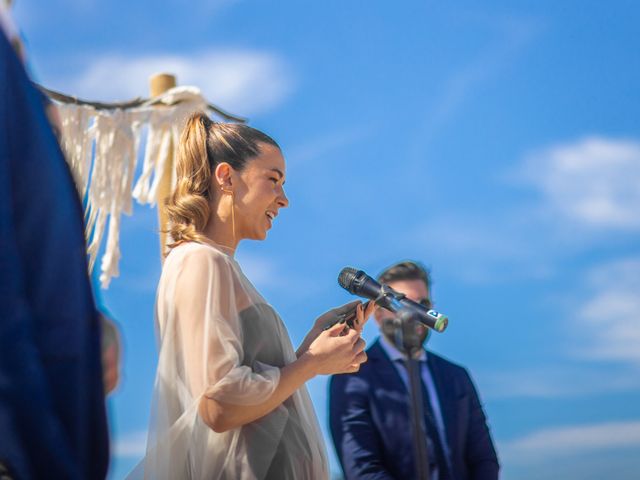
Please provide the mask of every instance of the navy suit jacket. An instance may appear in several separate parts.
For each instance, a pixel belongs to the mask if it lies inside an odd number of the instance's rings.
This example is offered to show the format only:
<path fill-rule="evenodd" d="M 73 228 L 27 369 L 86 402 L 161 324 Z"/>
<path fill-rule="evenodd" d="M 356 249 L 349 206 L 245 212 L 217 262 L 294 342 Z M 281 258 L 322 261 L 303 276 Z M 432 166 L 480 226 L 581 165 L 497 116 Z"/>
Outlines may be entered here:
<path fill-rule="evenodd" d="M 22 66 L 0 28 L 0 461 L 15 479 L 100 479 L 105 477 L 108 463 L 108 444 L 100 349 L 100 329 L 87 272 L 82 208 L 69 171 L 44 112 L 42 98 L 28 79 Z"/>
<path fill-rule="evenodd" d="M 368 359 L 357 373 L 332 376 L 330 383 L 330 428 L 337 454 L 347 479 L 411 479 L 415 476 L 410 415 L 409 393 L 398 372 L 377 340 L 367 351 Z M 466 369 L 428 351 L 427 360 L 439 399 L 455 480 L 492 480 L 498 478 L 499 465 L 486 420 L 477 393 Z"/>

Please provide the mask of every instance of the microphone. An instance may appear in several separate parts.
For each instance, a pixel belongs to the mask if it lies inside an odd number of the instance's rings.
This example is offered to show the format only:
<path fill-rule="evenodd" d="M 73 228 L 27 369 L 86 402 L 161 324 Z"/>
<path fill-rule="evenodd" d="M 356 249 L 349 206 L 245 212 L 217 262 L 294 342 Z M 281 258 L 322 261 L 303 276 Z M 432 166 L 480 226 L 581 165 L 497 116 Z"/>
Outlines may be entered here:
<path fill-rule="evenodd" d="M 428 309 L 422 305 L 407 298 L 405 295 L 398 292 L 386 285 L 382 285 L 363 271 L 350 267 L 344 267 L 340 273 L 338 278 L 338 282 L 341 287 L 353 294 L 362 297 L 372 300 L 378 305 L 386 309 L 395 313 L 402 311 L 409 311 L 422 323 L 438 332 L 443 332 L 446 328 L 448 324 L 448 317 L 445 315 L 434 310 Z"/>

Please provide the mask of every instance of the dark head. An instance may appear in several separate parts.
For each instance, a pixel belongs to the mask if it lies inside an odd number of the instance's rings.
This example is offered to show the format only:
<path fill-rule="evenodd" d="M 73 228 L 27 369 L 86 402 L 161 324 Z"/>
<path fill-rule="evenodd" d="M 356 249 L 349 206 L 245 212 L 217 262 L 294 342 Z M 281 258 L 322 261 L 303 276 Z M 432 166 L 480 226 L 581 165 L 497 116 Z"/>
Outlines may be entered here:
<path fill-rule="evenodd" d="M 421 304 L 428 308 L 431 308 L 431 280 L 429 272 L 423 265 L 417 262 L 409 261 L 404 261 L 395 264 L 385 269 L 378 275 L 377 279 L 381 284 L 385 284 L 397 291 L 406 295 L 409 299 Z M 394 314 L 382 308 L 378 308 L 375 312 L 375 318 L 379 326 L 382 326 L 385 319 L 393 318 Z"/>

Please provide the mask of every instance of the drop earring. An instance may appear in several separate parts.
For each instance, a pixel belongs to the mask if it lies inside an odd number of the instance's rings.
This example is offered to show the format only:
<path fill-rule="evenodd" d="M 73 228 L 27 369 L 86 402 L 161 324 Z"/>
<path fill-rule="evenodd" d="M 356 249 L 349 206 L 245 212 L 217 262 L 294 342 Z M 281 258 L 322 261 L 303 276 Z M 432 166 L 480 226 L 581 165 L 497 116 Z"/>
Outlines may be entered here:
<path fill-rule="evenodd" d="M 233 243 L 235 247 L 236 241 L 236 236 L 235 215 L 235 203 L 234 194 L 233 190 L 229 189 L 227 190 L 223 189 L 222 191 L 226 194 L 231 196 L 231 209 L 232 229 Z"/>

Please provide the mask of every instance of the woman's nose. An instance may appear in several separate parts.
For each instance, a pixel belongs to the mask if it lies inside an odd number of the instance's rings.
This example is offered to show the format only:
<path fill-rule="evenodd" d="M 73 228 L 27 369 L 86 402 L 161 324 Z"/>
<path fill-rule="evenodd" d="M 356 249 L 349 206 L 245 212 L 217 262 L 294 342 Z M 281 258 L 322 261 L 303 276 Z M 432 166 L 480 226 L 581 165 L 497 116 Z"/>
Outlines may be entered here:
<path fill-rule="evenodd" d="M 284 191 L 284 189 L 282 189 L 281 193 L 278 199 L 278 205 L 282 208 L 288 207 L 289 205 L 289 200 Z"/>

